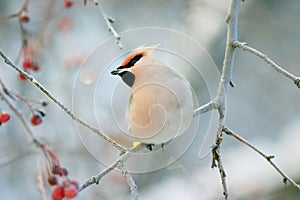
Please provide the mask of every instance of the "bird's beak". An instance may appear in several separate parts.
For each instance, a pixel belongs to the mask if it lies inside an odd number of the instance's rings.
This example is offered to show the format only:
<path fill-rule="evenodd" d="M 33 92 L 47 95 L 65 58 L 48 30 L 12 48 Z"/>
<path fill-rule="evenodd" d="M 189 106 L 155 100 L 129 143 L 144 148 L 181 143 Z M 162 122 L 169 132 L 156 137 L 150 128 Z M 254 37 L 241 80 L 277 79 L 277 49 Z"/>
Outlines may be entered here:
<path fill-rule="evenodd" d="M 118 69 L 116 70 L 111 71 L 111 74 L 114 75 L 118 75 L 119 74 L 119 70 Z"/>
<path fill-rule="evenodd" d="M 111 72 L 112 75 L 119 75 L 123 73 L 124 72 L 128 71 L 128 69 L 123 67 L 124 66 L 119 66 L 119 67 L 112 71 Z"/>

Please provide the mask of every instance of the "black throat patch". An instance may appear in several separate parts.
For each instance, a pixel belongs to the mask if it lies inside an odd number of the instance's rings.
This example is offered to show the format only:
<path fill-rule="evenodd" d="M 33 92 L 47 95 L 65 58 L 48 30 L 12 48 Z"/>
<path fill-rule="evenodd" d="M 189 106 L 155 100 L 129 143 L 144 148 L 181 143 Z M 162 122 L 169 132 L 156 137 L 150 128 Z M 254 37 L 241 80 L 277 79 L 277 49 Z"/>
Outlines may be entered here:
<path fill-rule="evenodd" d="M 122 80 L 130 87 L 132 87 L 134 83 L 135 79 L 135 75 L 129 71 L 125 71 L 119 74 L 120 77 L 121 75 Z"/>

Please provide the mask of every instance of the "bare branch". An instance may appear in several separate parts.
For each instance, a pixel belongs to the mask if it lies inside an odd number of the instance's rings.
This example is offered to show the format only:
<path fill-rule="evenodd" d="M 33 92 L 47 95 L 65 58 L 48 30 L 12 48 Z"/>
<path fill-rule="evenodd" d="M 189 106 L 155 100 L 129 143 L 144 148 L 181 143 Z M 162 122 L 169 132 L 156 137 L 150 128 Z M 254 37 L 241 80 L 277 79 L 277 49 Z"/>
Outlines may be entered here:
<path fill-rule="evenodd" d="M 25 0 L 21 8 L 18 13 L 19 14 L 21 14 L 24 10 L 26 12 L 29 6 L 30 2 L 30 0 Z"/>
<path fill-rule="evenodd" d="M 226 19 L 228 26 L 226 45 L 225 54 L 223 63 L 221 79 L 220 79 L 218 91 L 216 98 L 212 101 L 194 110 L 194 117 L 198 115 L 209 111 L 213 109 L 217 109 L 219 113 L 219 121 L 217 135 L 216 139 L 215 144 L 212 145 L 212 168 L 218 167 L 221 179 L 223 190 L 224 199 L 227 200 L 228 198 L 228 191 L 226 181 L 226 175 L 221 157 L 220 148 L 222 141 L 222 129 L 224 125 L 226 114 L 226 96 L 229 85 L 233 83 L 231 82 L 232 76 L 232 71 L 235 52 L 235 48 L 232 45 L 233 41 L 237 40 L 238 11 L 240 2 L 240 0 L 231 0 Z"/>
<path fill-rule="evenodd" d="M 125 152 L 126 148 L 119 144 L 108 136 L 95 127 L 94 127 L 78 117 L 67 107 L 54 96 L 42 85 L 32 76 L 20 68 L 15 64 L 5 55 L 1 49 L 0 50 L 0 56 L 3 58 L 4 62 L 10 66 L 15 70 L 21 74 L 33 84 L 43 93 L 65 112 L 67 114 L 75 121 L 87 128 L 98 135 L 103 139 L 111 144 L 116 148 L 121 151 L 121 153 Z"/>
<path fill-rule="evenodd" d="M 244 43 L 238 41 L 234 41 L 233 44 L 234 47 L 237 47 L 245 51 L 247 51 L 256 56 L 262 59 L 271 67 L 277 71 L 277 72 L 282 74 L 293 81 L 297 86 L 299 89 L 300 87 L 300 77 L 298 77 L 289 72 L 278 65 L 266 55 L 255 49 L 256 48 L 251 47 Z"/>
<path fill-rule="evenodd" d="M 283 178 L 284 182 L 288 182 L 299 190 L 300 190 L 300 186 L 293 180 L 280 169 L 272 160 L 275 157 L 272 155 L 267 155 L 260 150 L 254 146 L 248 141 L 232 131 L 227 128 L 224 127 L 223 130 L 226 134 L 233 137 L 239 141 L 240 142 L 244 144 L 256 152 L 266 159 L 271 165 Z"/>
<path fill-rule="evenodd" d="M 223 63 L 221 79 L 220 79 L 217 97 L 216 97 L 215 101 L 219 112 L 219 127 L 217 135 L 217 140 L 221 140 L 222 128 L 224 124 L 226 112 L 226 94 L 232 78 L 232 71 L 235 53 L 235 49 L 232 45 L 232 42 L 237 40 L 237 32 L 238 16 L 238 12 L 240 1 L 241 0 L 231 0 L 228 12 L 226 19 L 227 24 L 228 22 L 228 27 L 226 45 L 225 54 Z M 221 141 L 218 142 L 221 143 Z"/>
<path fill-rule="evenodd" d="M 227 36 L 225 54 L 223 63 L 222 72 L 221 78 L 219 84 L 218 93 L 214 101 L 215 102 L 215 106 L 218 110 L 219 114 L 219 122 L 216 141 L 212 149 L 212 154 L 213 158 L 212 163 L 212 167 L 218 166 L 223 188 L 223 193 L 225 200 L 229 199 L 228 198 L 228 193 L 226 181 L 226 176 L 221 157 L 220 150 L 220 146 L 222 142 L 222 128 L 223 128 L 226 116 L 226 96 L 232 77 L 232 71 L 235 53 L 235 49 L 232 45 L 233 41 L 237 41 L 237 33 L 238 15 L 240 0 L 231 0 L 226 19 L 228 29 L 227 32 Z M 217 166 L 216 164 L 217 161 Z"/>
<path fill-rule="evenodd" d="M 14 96 L 12 96 L 12 95 L 8 89 L 5 85 L 1 78 L 0 79 L 0 84 L 4 93 L 12 99 L 15 100 Z"/>
<path fill-rule="evenodd" d="M 98 0 L 94 0 L 94 3 L 98 8 L 105 22 L 108 29 L 113 35 L 115 37 L 115 41 L 116 43 L 119 47 L 121 50 L 123 47 L 123 46 L 120 40 L 121 40 L 121 37 L 115 29 L 112 24 L 113 22 L 114 24 L 114 19 L 113 19 L 108 15 L 107 14 L 104 10 L 102 6 Z"/>
<path fill-rule="evenodd" d="M 20 19 L 20 17 L 23 12 L 27 12 L 28 6 L 29 8 L 30 0 L 25 0 L 22 6 L 18 12 L 16 13 L 11 14 L 7 16 L 0 17 L 0 23 L 9 19 L 11 19 L 15 17 L 19 17 L 19 21 Z"/>
<path fill-rule="evenodd" d="M 238 12 L 240 1 L 241 0 L 231 0 L 231 1 L 226 19 L 227 24 L 228 22 L 228 27 L 226 45 L 225 54 L 223 63 L 221 79 L 219 84 L 218 95 L 217 100 L 218 100 L 222 101 L 225 96 L 225 92 L 226 94 L 229 85 L 232 78 L 232 73 L 233 63 L 234 59 L 235 49 L 232 45 L 233 41 L 237 41 L 237 32 L 238 16 Z"/>
<path fill-rule="evenodd" d="M 117 167 L 119 162 L 126 156 L 128 156 L 128 154 L 126 153 L 115 162 L 113 164 L 106 168 L 98 174 L 97 175 L 92 177 L 86 181 L 84 183 L 80 188 L 79 191 L 81 191 L 90 186 L 91 185 L 95 184 L 99 184 L 100 179 L 109 173 Z"/>
<path fill-rule="evenodd" d="M 32 140 L 34 139 L 34 137 L 33 133 L 27 124 L 23 117 L 20 113 L 10 102 L 1 91 L 0 93 L 0 97 L 8 106 L 19 119 L 24 127 L 26 131 L 29 135 Z"/>
<path fill-rule="evenodd" d="M 216 145 L 212 147 L 212 153 L 213 157 L 212 162 L 212 168 L 217 167 L 218 167 L 221 179 L 223 190 L 223 194 L 225 199 L 228 199 L 228 192 L 226 182 L 226 174 L 224 169 L 223 164 L 221 157 L 220 148 L 220 144 L 216 144 Z M 217 165 L 216 163 L 217 161 Z"/>
<path fill-rule="evenodd" d="M 137 186 L 132 176 L 127 170 L 124 165 L 124 162 L 121 162 L 121 165 L 119 167 L 122 172 L 122 174 L 124 178 L 128 184 L 131 192 L 132 200 L 138 200 L 139 198 L 137 188 Z"/>
<path fill-rule="evenodd" d="M 216 102 L 211 101 L 201 106 L 193 111 L 193 117 L 197 117 L 196 116 L 210 111 L 217 108 L 217 107 L 215 103 Z"/>
<path fill-rule="evenodd" d="M 133 154 L 145 149 L 145 145 L 141 144 L 137 146 L 129 149 L 117 160 L 112 164 L 106 168 L 98 174 L 97 175 L 92 177 L 86 181 L 85 182 L 80 188 L 79 191 L 81 191 L 88 187 L 89 186 L 95 184 L 99 184 L 100 179 L 112 171 L 120 166 L 120 163 L 126 162 Z"/>
<path fill-rule="evenodd" d="M 38 190 L 40 193 L 42 197 L 42 200 L 47 200 L 46 190 L 44 186 L 43 175 L 41 164 L 41 161 L 39 156 L 38 155 L 37 162 L 37 173 L 36 178 Z"/>

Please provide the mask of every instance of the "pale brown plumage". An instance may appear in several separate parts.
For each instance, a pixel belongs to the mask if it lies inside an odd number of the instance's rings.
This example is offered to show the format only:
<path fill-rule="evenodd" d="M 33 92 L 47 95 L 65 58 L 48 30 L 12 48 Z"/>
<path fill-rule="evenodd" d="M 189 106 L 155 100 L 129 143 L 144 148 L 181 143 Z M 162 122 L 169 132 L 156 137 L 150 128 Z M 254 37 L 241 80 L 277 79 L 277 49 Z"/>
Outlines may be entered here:
<path fill-rule="evenodd" d="M 189 82 L 177 74 L 169 67 L 162 62 L 151 56 L 152 52 L 155 50 L 156 46 L 143 47 L 143 46 L 132 51 L 123 62 L 117 71 L 111 72 L 121 76 L 129 72 L 134 75 L 134 79 L 133 84 L 127 84 L 131 86 L 132 92 L 128 107 L 127 119 L 129 126 L 129 134 L 136 138 L 137 141 L 149 144 L 160 144 L 165 143 L 182 134 L 189 126 L 192 119 L 193 109 L 193 98 Z M 123 81 L 127 82 L 124 78 Z"/>

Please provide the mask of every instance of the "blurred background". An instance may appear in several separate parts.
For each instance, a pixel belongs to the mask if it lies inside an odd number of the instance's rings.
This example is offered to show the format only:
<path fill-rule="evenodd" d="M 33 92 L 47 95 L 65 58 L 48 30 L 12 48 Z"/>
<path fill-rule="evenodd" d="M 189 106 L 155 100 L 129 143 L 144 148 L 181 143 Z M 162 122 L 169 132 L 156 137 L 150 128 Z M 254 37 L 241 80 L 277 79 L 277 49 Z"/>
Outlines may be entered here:
<path fill-rule="evenodd" d="M 45 1 L 31 0 L 28 10 L 29 22 L 24 24 L 29 42 L 35 47 L 36 58 L 40 64 L 40 70 L 32 75 L 67 106 L 73 109 L 78 115 L 92 124 L 98 126 L 112 137 L 124 145 L 130 146 L 133 142 L 112 124 L 112 109 L 117 108 L 117 116 L 122 116 L 124 103 L 120 97 L 111 94 L 107 100 L 107 94 L 113 86 L 120 91 L 124 91 L 125 98 L 129 91 L 119 85 L 120 80 L 105 75 L 125 57 L 129 50 L 143 44 L 161 43 L 161 49 L 166 49 L 191 61 L 187 68 L 180 67 L 184 59 L 179 59 L 176 63 L 172 57 L 162 51 L 156 55 L 172 65 L 191 82 L 198 105 L 202 105 L 210 100 L 209 87 L 215 88 L 219 79 L 217 69 L 222 67 L 227 29 L 225 21 L 229 0 L 210 1 L 206 0 L 163 0 L 125 1 L 119 0 L 101 1 L 104 10 L 116 20 L 113 25 L 122 37 L 124 48 L 120 50 L 107 28 L 97 8 L 89 1 L 85 7 L 83 1 L 75 0 L 70 8 L 65 8 L 63 0 Z M 229 91 L 226 125 L 267 154 L 275 156 L 274 162 L 293 179 L 300 183 L 300 163 L 298 143 L 300 139 L 300 91 L 289 79 L 276 72 L 255 56 L 237 49 L 232 80 L 237 85 Z M 154 170 L 144 170 L 145 173 L 135 173 L 134 177 L 139 189 L 140 199 L 183 199 L 187 200 L 204 199 L 222 199 L 222 189 L 218 169 L 210 169 L 211 155 L 207 153 L 214 138 L 216 112 L 205 114 L 195 120 L 195 128 L 190 138 L 188 133 L 182 140 L 186 145 L 180 154 L 176 154 L 175 159 Z M 300 2 L 296 0 L 281 1 L 263 0 L 243 1 L 240 8 L 238 37 L 240 41 L 246 42 L 266 54 L 278 64 L 294 74 L 299 76 L 300 29 L 298 25 Z M 95 175 L 118 157 L 111 147 L 85 129 L 76 125 L 67 115 L 51 102 L 45 109 L 47 115 L 41 125 L 31 128 L 36 136 L 47 142 L 58 155 L 63 166 L 67 167 L 71 177 L 82 183 L 90 177 Z M 248 200 L 253 199 L 300 199 L 300 192 L 288 184 L 284 186 L 282 178 L 262 157 L 230 137 L 224 136 L 222 147 L 222 155 L 227 177 L 230 199 Z M 42 199 L 37 189 L 36 175 L 39 170 L 44 168 L 44 157 L 31 143 L 19 120 L 12 114 L 12 119 L 7 123 L 0 126 L 0 199 Z M 8 1 L 0 0 L 0 48 L 20 66 L 23 58 L 20 50 L 22 43 L 20 27 L 16 18 L 5 19 L 5 16 L 18 12 L 24 1 L 16 0 Z M 90 187 L 79 194 L 77 199 L 131 199 L 128 186 L 119 172 L 115 171 L 104 177 L 99 184 Z M 28 98 L 49 100 L 31 84 L 20 80 L 16 72 L 2 62 L 0 66 L 0 77 L 11 90 L 20 92 Z M 14 104 L 27 120 L 30 113 L 25 104 L 15 100 Z M 131 165 L 138 165 L 146 168 L 160 162 L 151 157 L 147 162 L 134 161 Z M 99 70 L 96 78 L 93 70 L 86 72 L 96 66 Z M 10 110 L 4 103 L 0 102 L 1 110 Z M 86 86 L 95 82 L 90 94 Z M 49 186 L 45 184 L 48 197 L 51 200 Z M 166 150 L 176 151 L 176 143 Z M 192 72 L 195 66 L 197 73 Z M 168 38 L 170 32 L 172 37 Z"/>

